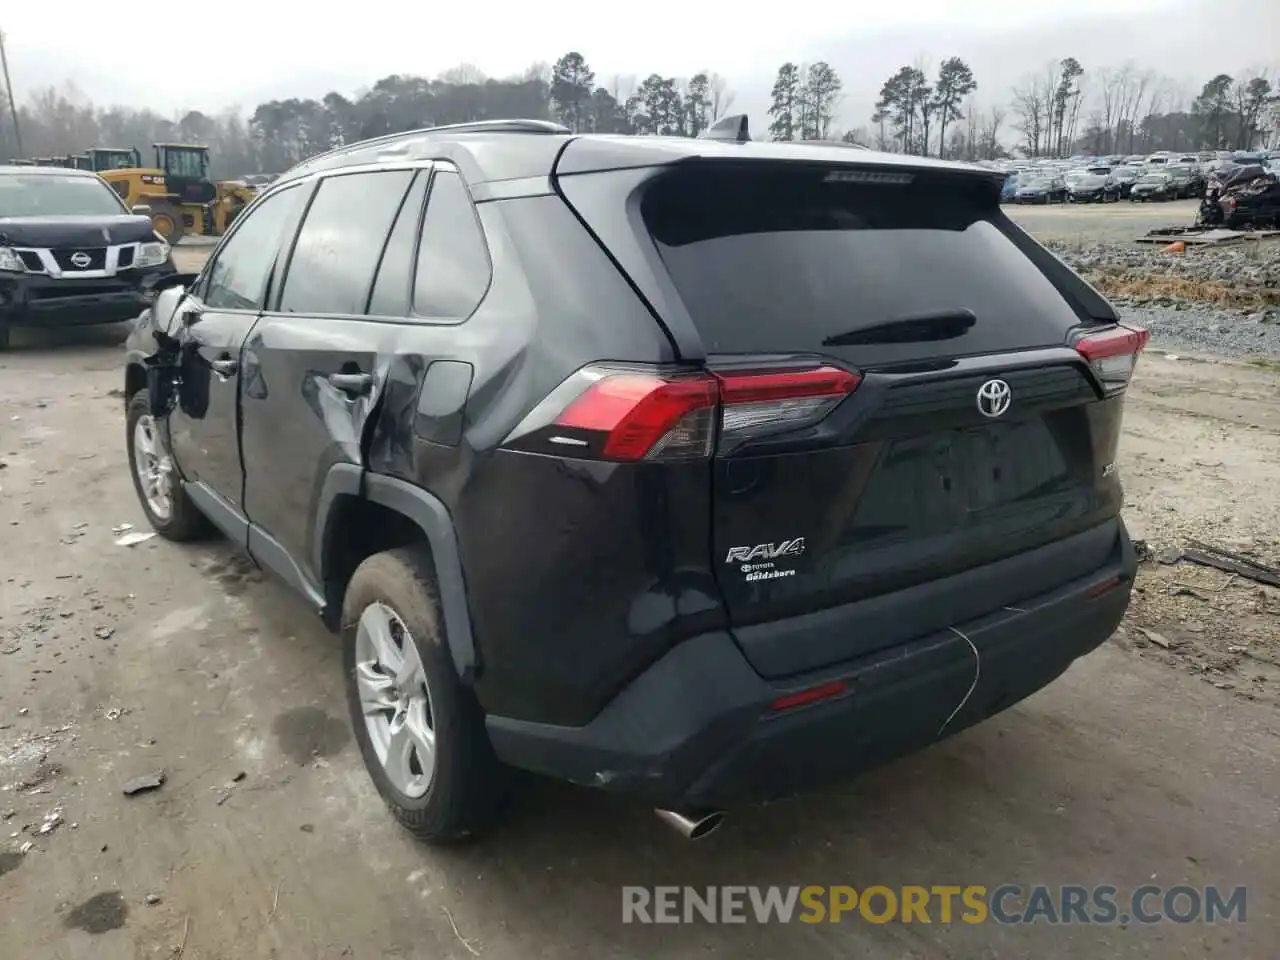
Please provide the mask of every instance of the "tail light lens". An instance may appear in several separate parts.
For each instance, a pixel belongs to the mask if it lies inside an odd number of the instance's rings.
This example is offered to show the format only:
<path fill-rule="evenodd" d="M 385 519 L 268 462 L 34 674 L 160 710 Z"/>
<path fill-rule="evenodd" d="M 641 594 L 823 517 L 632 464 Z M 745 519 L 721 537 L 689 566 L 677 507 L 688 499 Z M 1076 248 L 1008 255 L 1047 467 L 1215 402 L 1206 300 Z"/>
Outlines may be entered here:
<path fill-rule="evenodd" d="M 665 457 L 671 459 L 694 458 L 709 455 L 714 439 L 714 413 L 717 400 L 716 383 L 708 378 L 666 379 L 653 375 L 623 373 L 603 376 L 589 385 L 552 423 L 566 432 L 549 437 L 553 443 L 561 436 L 575 437 L 590 446 L 592 438 L 598 441 L 602 459 L 626 461 Z"/>
<path fill-rule="evenodd" d="M 813 371 L 722 376 L 718 377 L 722 405 L 722 438 L 732 442 L 739 442 L 814 424 L 821 421 L 859 385 L 860 378 L 853 373 L 830 367 L 823 367 Z"/>
<path fill-rule="evenodd" d="M 728 442 L 740 442 L 816 424 L 826 417 L 861 382 L 857 374 L 830 367 L 811 369 L 720 375 L 706 372 L 690 375 L 673 375 L 604 366 L 585 367 L 560 386 L 514 430 L 504 445 L 519 449 L 622 462 L 693 459 L 711 456 L 718 436 Z"/>
<path fill-rule="evenodd" d="M 1085 336 L 1076 342 L 1075 349 L 1087 360 L 1108 393 L 1124 389 L 1130 380 L 1139 355 L 1149 341 L 1149 330 L 1118 325 L 1102 332 Z"/>

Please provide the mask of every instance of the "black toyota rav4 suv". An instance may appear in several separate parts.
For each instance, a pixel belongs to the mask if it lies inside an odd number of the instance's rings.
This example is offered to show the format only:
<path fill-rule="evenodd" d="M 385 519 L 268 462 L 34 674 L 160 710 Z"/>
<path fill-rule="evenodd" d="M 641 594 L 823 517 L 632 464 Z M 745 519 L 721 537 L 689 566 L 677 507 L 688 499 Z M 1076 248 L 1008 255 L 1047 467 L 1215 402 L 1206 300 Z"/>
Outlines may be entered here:
<path fill-rule="evenodd" d="M 398 818 L 422 839 L 452 839 L 482 827 L 499 808 L 512 767 L 639 797 L 691 836 L 705 833 L 728 805 L 800 792 L 932 743 L 1028 697 L 1109 636 L 1127 608 L 1135 569 L 1115 462 L 1125 389 L 1148 334 L 1120 324 L 1110 304 L 1000 212 L 1001 173 L 939 161 L 814 145 L 754 143 L 737 117 L 698 139 L 579 135 L 546 122 L 501 121 L 405 133 L 342 148 L 295 166 L 246 209 L 198 276 L 164 291 L 132 336 L 126 376 L 129 463 L 150 523 L 168 539 L 187 540 L 211 523 L 300 591 L 342 637 L 350 716 L 373 781 Z"/>
<path fill-rule="evenodd" d="M 137 317 L 146 307 L 153 283 L 160 277 L 175 273 L 168 246 L 154 231 L 146 211 L 130 211 L 111 188 L 94 173 L 69 169 L 0 166 L 0 350 L 8 345 L 11 327 L 46 327 L 117 322 Z"/>

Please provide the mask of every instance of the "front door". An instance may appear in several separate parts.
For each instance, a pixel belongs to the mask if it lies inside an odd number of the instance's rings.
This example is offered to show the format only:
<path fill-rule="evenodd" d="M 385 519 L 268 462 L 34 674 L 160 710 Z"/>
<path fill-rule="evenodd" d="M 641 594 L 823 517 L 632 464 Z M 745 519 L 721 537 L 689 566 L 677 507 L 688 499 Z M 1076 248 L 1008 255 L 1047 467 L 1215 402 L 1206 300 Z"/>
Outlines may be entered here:
<path fill-rule="evenodd" d="M 182 328 L 178 401 L 169 418 L 170 438 L 175 461 L 185 481 L 202 484 L 232 507 L 239 509 L 243 482 L 237 434 L 240 349 L 258 317 L 257 310 L 217 310 L 208 308 L 194 293 L 185 298 L 177 311 Z"/>
<path fill-rule="evenodd" d="M 201 486 L 242 516 L 243 474 L 238 435 L 241 349 L 260 314 L 284 231 L 292 227 L 305 190 L 293 188 L 266 197 L 243 217 L 214 254 L 200 280 L 178 308 L 180 326 L 177 333 L 181 347 L 178 401 L 168 420 L 173 458 L 184 480 Z"/>

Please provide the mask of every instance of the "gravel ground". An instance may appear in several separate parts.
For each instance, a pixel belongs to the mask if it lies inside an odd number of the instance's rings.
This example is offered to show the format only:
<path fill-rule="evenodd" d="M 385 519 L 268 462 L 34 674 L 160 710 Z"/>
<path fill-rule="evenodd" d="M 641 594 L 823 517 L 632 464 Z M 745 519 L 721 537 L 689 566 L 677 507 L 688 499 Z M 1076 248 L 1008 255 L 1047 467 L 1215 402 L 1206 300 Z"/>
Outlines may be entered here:
<path fill-rule="evenodd" d="M 1206 354 L 1249 360 L 1268 365 L 1280 361 L 1280 318 L 1263 323 L 1241 314 L 1192 303 L 1180 303 L 1172 306 L 1119 306 L 1123 318 L 1151 331 L 1153 346 L 1174 354 L 1185 353 Z"/>
<path fill-rule="evenodd" d="M 1280 359 L 1280 241 L 1189 249 L 1182 253 L 1167 252 L 1160 246 L 1125 242 L 1084 245 L 1050 239 L 1046 244 L 1111 298 L 1125 318 L 1151 330 L 1155 346 L 1169 351 L 1206 354 L 1267 362 Z"/>

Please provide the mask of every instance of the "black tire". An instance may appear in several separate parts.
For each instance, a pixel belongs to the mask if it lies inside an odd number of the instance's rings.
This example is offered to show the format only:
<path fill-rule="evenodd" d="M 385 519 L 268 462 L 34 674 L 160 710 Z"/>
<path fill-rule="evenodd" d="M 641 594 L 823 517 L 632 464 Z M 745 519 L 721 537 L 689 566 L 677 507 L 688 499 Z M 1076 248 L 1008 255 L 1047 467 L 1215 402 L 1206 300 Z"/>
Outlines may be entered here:
<path fill-rule="evenodd" d="M 0 326 L 0 350 L 6 350 L 10 344 L 10 328 L 7 326 Z"/>
<path fill-rule="evenodd" d="M 185 228 L 181 213 L 177 208 L 167 203 L 157 203 L 152 205 L 152 217 L 153 225 L 158 233 L 172 246 L 176 246 L 185 234 Z M 166 219 L 173 226 L 167 232 L 159 228 Z"/>
<path fill-rule="evenodd" d="M 129 466 L 135 489 L 144 513 L 153 529 L 164 538 L 177 542 L 195 540 L 208 535 L 212 529 L 211 524 L 190 499 L 177 481 L 176 475 L 172 479 L 170 515 L 166 518 L 157 516 L 149 504 L 138 475 L 134 437 L 134 433 L 137 422 L 141 417 L 150 415 L 148 390 L 144 389 L 137 392 L 129 399 L 126 418 L 126 443 Z"/>
<path fill-rule="evenodd" d="M 359 564 L 346 590 L 341 621 L 345 683 L 352 725 L 365 765 L 378 791 L 396 819 L 420 841 L 441 844 L 470 838 L 491 825 L 503 808 L 508 794 L 509 772 L 495 757 L 485 729 L 483 713 L 471 690 L 459 681 L 440 622 L 431 564 L 420 548 L 407 547 L 375 554 Z M 435 767 L 425 795 L 415 798 L 402 793 L 391 781 L 377 756 L 365 721 L 356 680 L 356 638 L 359 619 L 367 607 L 378 602 L 390 608 L 402 622 L 417 647 L 428 689 L 435 740 Z"/>

